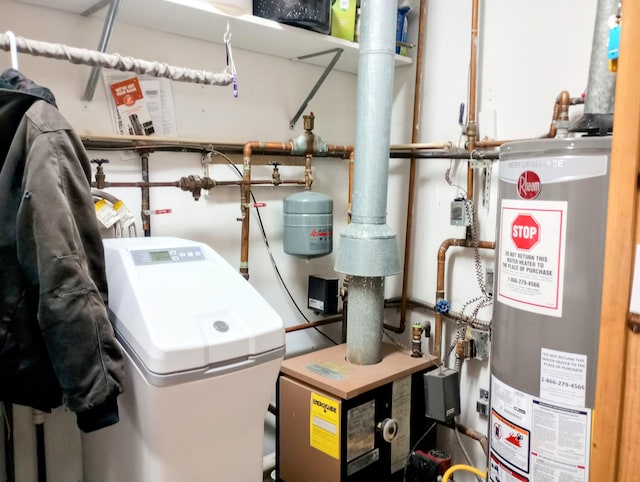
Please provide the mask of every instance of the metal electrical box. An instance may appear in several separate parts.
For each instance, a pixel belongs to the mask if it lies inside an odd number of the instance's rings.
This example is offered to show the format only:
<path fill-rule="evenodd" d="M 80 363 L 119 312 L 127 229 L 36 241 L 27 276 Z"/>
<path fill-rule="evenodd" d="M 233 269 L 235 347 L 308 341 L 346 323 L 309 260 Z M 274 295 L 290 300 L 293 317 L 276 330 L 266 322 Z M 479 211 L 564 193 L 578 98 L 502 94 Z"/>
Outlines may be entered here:
<path fill-rule="evenodd" d="M 383 358 L 380 363 L 364 366 L 352 364 L 346 361 L 346 345 L 344 344 L 285 360 L 281 368 L 277 392 L 277 480 L 287 482 L 337 482 L 402 481 L 404 469 L 412 448 L 433 422 L 425 417 L 423 374 L 435 366 L 434 359 L 429 356 L 414 358 L 394 345 L 382 344 Z M 435 432 L 422 441 L 420 446 L 424 451 L 433 448 Z"/>

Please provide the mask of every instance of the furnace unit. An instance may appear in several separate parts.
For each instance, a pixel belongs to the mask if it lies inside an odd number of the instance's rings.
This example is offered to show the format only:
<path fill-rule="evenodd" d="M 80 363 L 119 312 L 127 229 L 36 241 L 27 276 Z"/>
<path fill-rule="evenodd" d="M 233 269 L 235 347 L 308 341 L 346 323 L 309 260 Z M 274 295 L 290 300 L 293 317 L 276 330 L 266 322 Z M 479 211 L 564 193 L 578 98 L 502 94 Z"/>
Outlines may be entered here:
<path fill-rule="evenodd" d="M 355 365 L 346 361 L 346 346 L 344 344 L 285 360 L 281 368 L 277 394 L 278 415 L 277 432 L 277 479 L 286 482 L 327 482 L 402 481 L 404 469 L 412 448 L 433 422 L 425 418 L 424 387 L 423 374 L 436 366 L 433 357 L 412 358 L 409 354 L 390 344 L 382 344 L 383 361 L 373 365 Z M 432 448 L 435 435 L 435 429 L 421 443 L 421 447 Z"/>

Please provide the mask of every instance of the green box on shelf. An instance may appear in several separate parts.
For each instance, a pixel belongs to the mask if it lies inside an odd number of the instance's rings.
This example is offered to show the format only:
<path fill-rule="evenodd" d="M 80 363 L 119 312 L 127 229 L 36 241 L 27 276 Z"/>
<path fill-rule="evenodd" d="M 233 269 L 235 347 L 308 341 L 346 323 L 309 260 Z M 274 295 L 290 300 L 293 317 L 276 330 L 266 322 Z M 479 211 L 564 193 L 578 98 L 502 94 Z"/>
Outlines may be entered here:
<path fill-rule="evenodd" d="M 331 35 L 340 38 L 350 41 L 354 41 L 354 37 L 356 14 L 356 0 L 335 0 L 332 6 L 331 27 Z"/>

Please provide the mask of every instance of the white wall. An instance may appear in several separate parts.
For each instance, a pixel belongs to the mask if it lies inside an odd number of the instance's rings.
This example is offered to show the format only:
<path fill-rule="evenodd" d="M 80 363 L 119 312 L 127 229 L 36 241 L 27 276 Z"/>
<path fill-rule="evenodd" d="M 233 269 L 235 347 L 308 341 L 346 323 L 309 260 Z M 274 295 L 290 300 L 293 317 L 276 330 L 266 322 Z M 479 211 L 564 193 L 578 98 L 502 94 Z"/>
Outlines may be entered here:
<path fill-rule="evenodd" d="M 591 40 L 596 2 L 579 0 L 524 2 L 491 0 L 481 3 L 479 49 L 478 108 L 481 134 L 503 139 L 539 136 L 548 130 L 555 98 L 562 89 L 577 97 L 586 87 Z M 291 132 L 287 124 L 323 70 L 318 67 L 235 49 L 234 56 L 239 73 L 240 97 L 234 100 L 231 89 L 173 82 L 172 87 L 179 133 L 183 137 L 245 142 L 251 140 L 286 141 L 301 133 L 301 126 Z M 420 141 L 464 141 L 457 123 L 459 102 L 467 103 L 471 2 L 428 0 L 424 84 Z M 458 185 L 466 186 L 466 164 L 444 160 L 420 160 L 418 173 L 409 296 L 434 302 L 437 247 L 445 238 L 465 236 L 463 229 L 449 226 L 449 203 L 459 192 L 444 181 L 445 170 L 451 165 L 451 176 Z M 239 265 L 239 194 L 237 188 L 219 187 L 196 203 L 189 194 L 172 188 L 151 190 L 152 208 L 172 208 L 172 214 L 152 217 L 152 234 L 186 237 L 210 243 L 234 266 Z M 61 111 L 79 132 L 111 133 L 103 86 L 99 85 L 92 103 L 81 100 L 90 68 L 20 54 L 20 70 L 35 81 L 52 89 Z M 220 72 L 224 66 L 224 49 L 219 45 L 118 23 L 109 48 L 113 52 L 188 67 Z M 24 37 L 96 49 L 103 21 L 5 0 L 0 0 L 0 31 L 11 30 Z M 276 261 L 295 299 L 311 319 L 317 318 L 305 308 L 307 275 L 333 276 L 334 255 L 306 261 L 282 253 L 282 198 L 298 189 L 258 187 L 254 191 L 257 200 L 267 202 L 261 213 Z M 316 113 L 315 132 L 330 144 L 354 144 L 355 75 L 333 71 L 306 110 Z M 273 304 L 289 326 L 302 322 L 275 276 L 253 214 L 251 221 L 250 282 Z M 47 421 L 47 447 L 49 459 L 49 481 L 81 480 L 78 442 L 62 463 L 53 450 L 60 450 L 60 440 L 79 440 L 73 416 L 59 408 Z M 314 165 L 314 189 L 334 198 L 334 228 L 336 244 L 346 222 L 347 162 L 334 159 L 318 159 Z M 446 292 L 454 310 L 460 309 L 465 301 L 480 295 L 474 279 L 472 252 L 451 248 L 446 273 Z M 405 143 L 411 140 L 414 67 L 396 68 L 391 143 Z M 406 216 L 407 160 L 390 161 L 388 223 L 398 234 L 398 245 L 403 251 Z M 474 412 L 478 389 L 489 387 L 488 363 L 468 361 L 463 368 L 463 412 L 459 421 L 485 432 L 487 422 Z M 187 174 L 203 174 L 198 154 L 153 153 L 150 161 L 151 181 L 172 181 Z M 108 157 L 107 180 L 139 180 L 138 157 L 106 152 L 90 152 L 90 157 Z M 36 480 L 28 415 L 16 423 L 16 440 L 24 440 L 18 461 L 19 481 Z M 287 335 L 288 355 L 328 346 L 326 340 L 311 329 Z M 494 185 L 488 207 L 479 206 L 481 239 L 495 239 L 496 194 Z M 122 190 L 116 192 L 134 212 L 139 211 L 139 192 Z M 455 462 L 464 462 L 452 436 L 443 430 L 444 449 L 453 452 Z M 386 296 L 400 295 L 401 275 L 387 278 Z M 483 456 L 476 444 L 464 439 L 477 466 L 484 466 Z M 235 175 L 226 165 L 216 166 L 213 177 L 233 179 Z M 299 168 L 281 168 L 283 178 L 302 176 Z M 431 320 L 429 313 L 415 312 L 407 322 Z M 255 178 L 270 178 L 269 168 L 254 168 Z M 495 133 L 483 129 L 484 119 L 495 119 Z M 417 19 L 415 10 L 410 17 L 410 29 L 415 39 Z M 387 323 L 398 323 L 398 311 L 388 310 Z M 9 67 L 9 55 L 0 51 L 0 66 Z M 325 329 L 333 338 L 339 338 L 339 325 Z M 489 321 L 492 310 L 483 310 L 479 317 Z M 494 258 L 483 255 L 490 266 Z"/>

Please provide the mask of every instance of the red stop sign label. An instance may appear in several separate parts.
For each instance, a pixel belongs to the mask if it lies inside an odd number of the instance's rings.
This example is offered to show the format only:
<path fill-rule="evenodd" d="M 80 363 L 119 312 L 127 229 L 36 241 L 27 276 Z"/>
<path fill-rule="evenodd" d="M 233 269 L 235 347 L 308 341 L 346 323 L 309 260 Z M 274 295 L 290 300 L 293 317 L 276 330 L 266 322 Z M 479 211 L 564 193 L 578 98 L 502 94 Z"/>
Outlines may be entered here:
<path fill-rule="evenodd" d="M 512 223 L 511 232 L 512 240 L 517 248 L 523 250 L 530 250 L 539 242 L 540 236 L 540 226 L 536 220 L 530 214 L 518 214 Z"/>

